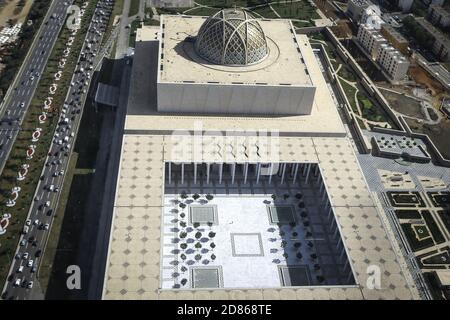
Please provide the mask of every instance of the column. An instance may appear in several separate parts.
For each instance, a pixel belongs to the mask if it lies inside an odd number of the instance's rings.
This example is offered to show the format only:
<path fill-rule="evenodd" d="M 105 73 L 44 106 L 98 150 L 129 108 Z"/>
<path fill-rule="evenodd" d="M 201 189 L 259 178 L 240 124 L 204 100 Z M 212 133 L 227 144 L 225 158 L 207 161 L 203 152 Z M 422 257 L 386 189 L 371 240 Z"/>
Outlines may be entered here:
<path fill-rule="evenodd" d="M 256 169 L 257 173 L 257 176 L 256 183 L 259 183 L 260 175 L 261 168 L 261 164 L 259 162 L 257 165 L 257 171 Z"/>
<path fill-rule="evenodd" d="M 311 169 L 311 164 L 308 164 L 307 167 L 307 171 L 306 175 L 305 184 L 308 184 L 309 177 Z"/>
<path fill-rule="evenodd" d="M 184 163 L 182 163 L 181 166 L 181 184 L 184 184 Z"/>
<path fill-rule="evenodd" d="M 296 163 L 295 166 L 295 168 L 293 180 L 293 184 L 295 184 L 297 177 L 299 167 L 299 163 Z"/>
<path fill-rule="evenodd" d="M 248 183 L 247 182 L 247 178 L 248 174 L 249 163 L 247 163 L 249 162 L 245 163 L 244 168 L 244 184 Z"/>
<path fill-rule="evenodd" d="M 210 174 L 210 163 L 207 163 L 207 184 L 209 184 Z"/>
<path fill-rule="evenodd" d="M 271 163 L 270 166 L 270 173 L 269 180 L 269 184 L 271 184 L 273 173 L 273 163 Z"/>
<path fill-rule="evenodd" d="M 223 168 L 223 163 L 220 163 L 219 176 L 219 184 L 223 183 L 222 182 Z"/>
<path fill-rule="evenodd" d="M 281 180 L 281 184 L 285 183 L 284 182 L 285 173 L 287 164 L 285 162 L 283 165 Z"/>
<path fill-rule="evenodd" d="M 232 178 L 231 184 L 233 185 L 234 184 L 235 176 L 236 167 L 236 163 L 233 163 L 232 166 L 231 170 Z"/>
<path fill-rule="evenodd" d="M 193 165 L 194 167 L 194 184 L 196 184 L 197 180 L 197 165 L 194 161 Z"/>
<path fill-rule="evenodd" d="M 168 162 L 168 183 L 171 184 L 171 162 Z"/>

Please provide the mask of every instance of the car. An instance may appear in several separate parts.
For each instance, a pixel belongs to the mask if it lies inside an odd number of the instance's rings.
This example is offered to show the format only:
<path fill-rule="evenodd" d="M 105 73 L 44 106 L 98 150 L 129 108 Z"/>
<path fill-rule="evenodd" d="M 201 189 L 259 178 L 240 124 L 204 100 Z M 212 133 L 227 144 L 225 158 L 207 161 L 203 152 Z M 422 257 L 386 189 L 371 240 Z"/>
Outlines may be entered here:
<path fill-rule="evenodd" d="M 20 260 L 22 256 L 21 253 L 17 253 L 15 256 L 16 261 L 17 260 Z"/>
<path fill-rule="evenodd" d="M 30 236 L 28 239 L 29 244 L 30 243 L 34 241 L 35 239 L 35 237 L 34 236 Z"/>
<path fill-rule="evenodd" d="M 29 289 L 33 288 L 33 281 L 29 281 L 27 285 L 28 290 Z"/>
<path fill-rule="evenodd" d="M 49 209 L 46 214 L 48 215 L 46 216 L 51 216 L 53 212 L 53 209 Z"/>
<path fill-rule="evenodd" d="M 36 250 L 35 255 L 35 257 L 40 257 L 42 253 L 42 251 L 43 250 L 40 249 Z"/>
<path fill-rule="evenodd" d="M 28 267 L 32 267 L 34 262 L 33 260 L 29 260 L 27 264 Z"/>
<path fill-rule="evenodd" d="M 50 205 L 50 201 L 47 201 L 45 204 L 46 207 L 49 207 Z"/>
<path fill-rule="evenodd" d="M 30 253 L 26 252 L 22 255 L 22 259 L 25 260 L 27 260 L 29 255 L 29 254 Z"/>
<path fill-rule="evenodd" d="M 36 264 L 35 266 L 34 264 L 30 271 L 31 273 L 35 273 L 37 270 Z"/>
<path fill-rule="evenodd" d="M 40 199 L 39 195 L 38 197 L 37 195 L 34 199 L 34 201 L 39 201 Z"/>
<path fill-rule="evenodd" d="M 19 278 L 17 278 L 14 283 L 14 286 L 17 287 L 21 285 L 22 280 Z"/>
<path fill-rule="evenodd" d="M 22 108 L 25 106 L 25 102 L 21 102 L 20 105 L 21 109 Z"/>
<path fill-rule="evenodd" d="M 39 223 L 39 220 L 37 219 L 35 220 L 34 220 L 33 224 L 36 225 L 40 224 Z"/>
<path fill-rule="evenodd" d="M 28 234 L 29 230 L 29 227 L 28 226 L 24 226 L 22 232 L 24 234 Z"/>
<path fill-rule="evenodd" d="M 21 264 L 17 270 L 17 273 L 22 273 L 24 268 L 23 264 L 22 266 Z"/>
<path fill-rule="evenodd" d="M 53 184 L 49 186 L 48 189 L 50 192 L 54 191 L 55 186 Z"/>
<path fill-rule="evenodd" d="M 26 221 L 26 225 L 29 226 L 31 225 L 31 219 L 27 219 Z"/>
<path fill-rule="evenodd" d="M 20 243 L 20 246 L 25 246 L 27 242 L 26 239 L 22 239 Z"/>

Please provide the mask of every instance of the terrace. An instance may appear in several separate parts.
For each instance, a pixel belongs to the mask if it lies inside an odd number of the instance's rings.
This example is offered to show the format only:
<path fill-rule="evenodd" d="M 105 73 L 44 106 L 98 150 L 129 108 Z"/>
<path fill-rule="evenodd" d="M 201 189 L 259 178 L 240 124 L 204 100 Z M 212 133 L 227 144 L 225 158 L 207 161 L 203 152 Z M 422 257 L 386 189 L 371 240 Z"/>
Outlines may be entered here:
<path fill-rule="evenodd" d="M 162 289 L 197 288 L 252 288 L 298 286 L 337 286 L 354 285 L 355 281 L 332 209 L 330 205 L 319 167 L 315 164 L 286 163 L 272 166 L 260 164 L 186 164 L 176 165 L 166 162 L 166 174 L 163 216 Z"/>

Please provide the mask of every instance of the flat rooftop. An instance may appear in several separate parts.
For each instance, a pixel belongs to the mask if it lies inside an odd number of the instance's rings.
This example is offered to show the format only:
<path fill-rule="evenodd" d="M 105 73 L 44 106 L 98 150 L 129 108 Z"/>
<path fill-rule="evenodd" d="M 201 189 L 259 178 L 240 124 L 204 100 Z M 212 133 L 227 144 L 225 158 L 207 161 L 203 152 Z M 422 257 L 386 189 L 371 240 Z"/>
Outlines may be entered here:
<path fill-rule="evenodd" d="M 278 130 L 281 135 L 311 136 L 345 136 L 346 132 L 337 110 L 338 106 L 331 89 L 325 80 L 316 58 L 309 44 L 304 46 L 302 53 L 303 59 L 308 66 L 309 76 L 312 82 L 316 87 L 316 92 L 311 113 L 310 115 L 287 116 L 276 116 L 218 115 L 206 115 L 198 114 L 194 115 L 161 113 L 157 111 L 156 88 L 157 59 L 154 49 L 155 32 L 159 31 L 158 27 L 144 26 L 137 31 L 137 38 L 142 40 L 136 42 L 127 114 L 125 128 L 127 132 L 155 133 L 164 131 L 170 132 L 175 128 L 182 130 L 193 130 L 195 124 L 200 121 L 204 130 L 224 131 L 229 130 L 243 131 L 254 130 Z M 286 72 L 292 77 L 296 76 L 295 67 Z M 304 43 L 308 42 L 307 36 L 297 35 L 297 39 L 301 39 Z M 287 26 L 287 21 L 281 20 L 280 23 Z M 179 71 L 179 75 L 186 74 Z M 271 73 L 279 73 L 272 70 Z"/>
<path fill-rule="evenodd" d="M 180 139 L 190 152 L 174 153 L 173 148 L 178 149 L 180 140 L 168 135 L 151 135 L 125 134 L 122 147 L 121 161 L 114 208 L 111 235 L 104 286 L 103 299 L 287 299 L 418 299 L 418 291 L 411 286 L 402 257 L 397 255 L 396 241 L 391 242 L 385 221 L 380 218 L 378 204 L 372 199 L 348 138 L 279 138 L 279 162 L 291 161 L 319 164 L 323 178 L 356 278 L 356 285 L 344 286 L 263 288 L 175 290 L 162 288 L 161 266 L 164 258 L 161 250 L 170 243 L 165 242 L 163 216 L 165 204 L 164 197 L 164 170 L 166 161 L 232 161 L 222 153 L 201 153 L 200 159 L 193 148 L 194 138 L 186 137 Z M 221 143 L 223 148 L 232 144 L 234 160 L 242 163 L 247 157 L 245 150 L 239 147 L 243 144 L 251 145 L 244 136 L 236 141 L 231 138 L 221 142 L 215 137 L 205 137 L 205 143 Z M 380 267 L 381 288 L 377 290 L 368 288 L 368 267 Z M 259 157 L 256 161 L 268 161 Z M 258 149 L 253 145 L 251 149 Z"/>
<path fill-rule="evenodd" d="M 308 55 L 307 51 L 312 51 L 306 35 L 296 35 L 290 20 L 268 20 L 264 19 L 258 20 L 266 36 L 269 49 L 269 56 L 257 64 L 242 67 L 232 66 L 223 66 L 212 64 L 198 56 L 195 51 L 193 41 L 186 41 L 186 38 L 195 37 L 202 24 L 206 21 L 207 17 L 162 15 L 163 33 L 160 60 L 159 82 L 218 83 L 227 84 L 280 85 L 312 86 L 313 82 L 309 74 L 309 63 L 303 56 Z"/>

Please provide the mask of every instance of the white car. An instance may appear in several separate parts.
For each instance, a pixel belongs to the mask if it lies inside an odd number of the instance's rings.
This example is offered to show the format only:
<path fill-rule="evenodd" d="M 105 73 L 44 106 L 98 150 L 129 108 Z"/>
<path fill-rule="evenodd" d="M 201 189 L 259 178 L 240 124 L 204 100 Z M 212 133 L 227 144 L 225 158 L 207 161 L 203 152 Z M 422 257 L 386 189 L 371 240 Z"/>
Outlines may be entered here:
<path fill-rule="evenodd" d="M 15 285 L 16 287 L 21 285 L 21 279 L 19 278 L 17 278 L 14 283 L 14 287 Z"/>
<path fill-rule="evenodd" d="M 33 265 L 33 260 L 29 260 L 27 264 L 28 267 L 32 267 Z"/>
<path fill-rule="evenodd" d="M 29 289 L 33 288 L 33 281 L 29 281 L 27 285 L 28 290 Z"/>
<path fill-rule="evenodd" d="M 39 220 L 37 219 L 36 219 L 33 224 L 36 225 L 38 225 L 39 224 Z"/>
<path fill-rule="evenodd" d="M 24 266 L 22 265 L 18 267 L 20 268 L 17 269 L 17 273 L 22 273 L 24 268 Z"/>
<path fill-rule="evenodd" d="M 20 105 L 21 109 L 22 108 L 25 106 L 25 102 L 21 102 Z"/>
<path fill-rule="evenodd" d="M 26 225 L 29 226 L 31 225 L 31 219 L 27 219 L 26 221 Z"/>
<path fill-rule="evenodd" d="M 29 254 L 30 253 L 26 252 L 22 255 L 22 259 L 24 260 L 28 259 Z"/>
<path fill-rule="evenodd" d="M 47 222 L 44 226 L 44 229 L 47 230 L 49 229 L 49 225 Z"/>
<path fill-rule="evenodd" d="M 49 207 L 50 205 L 50 201 L 47 201 L 45 204 L 46 207 Z"/>

